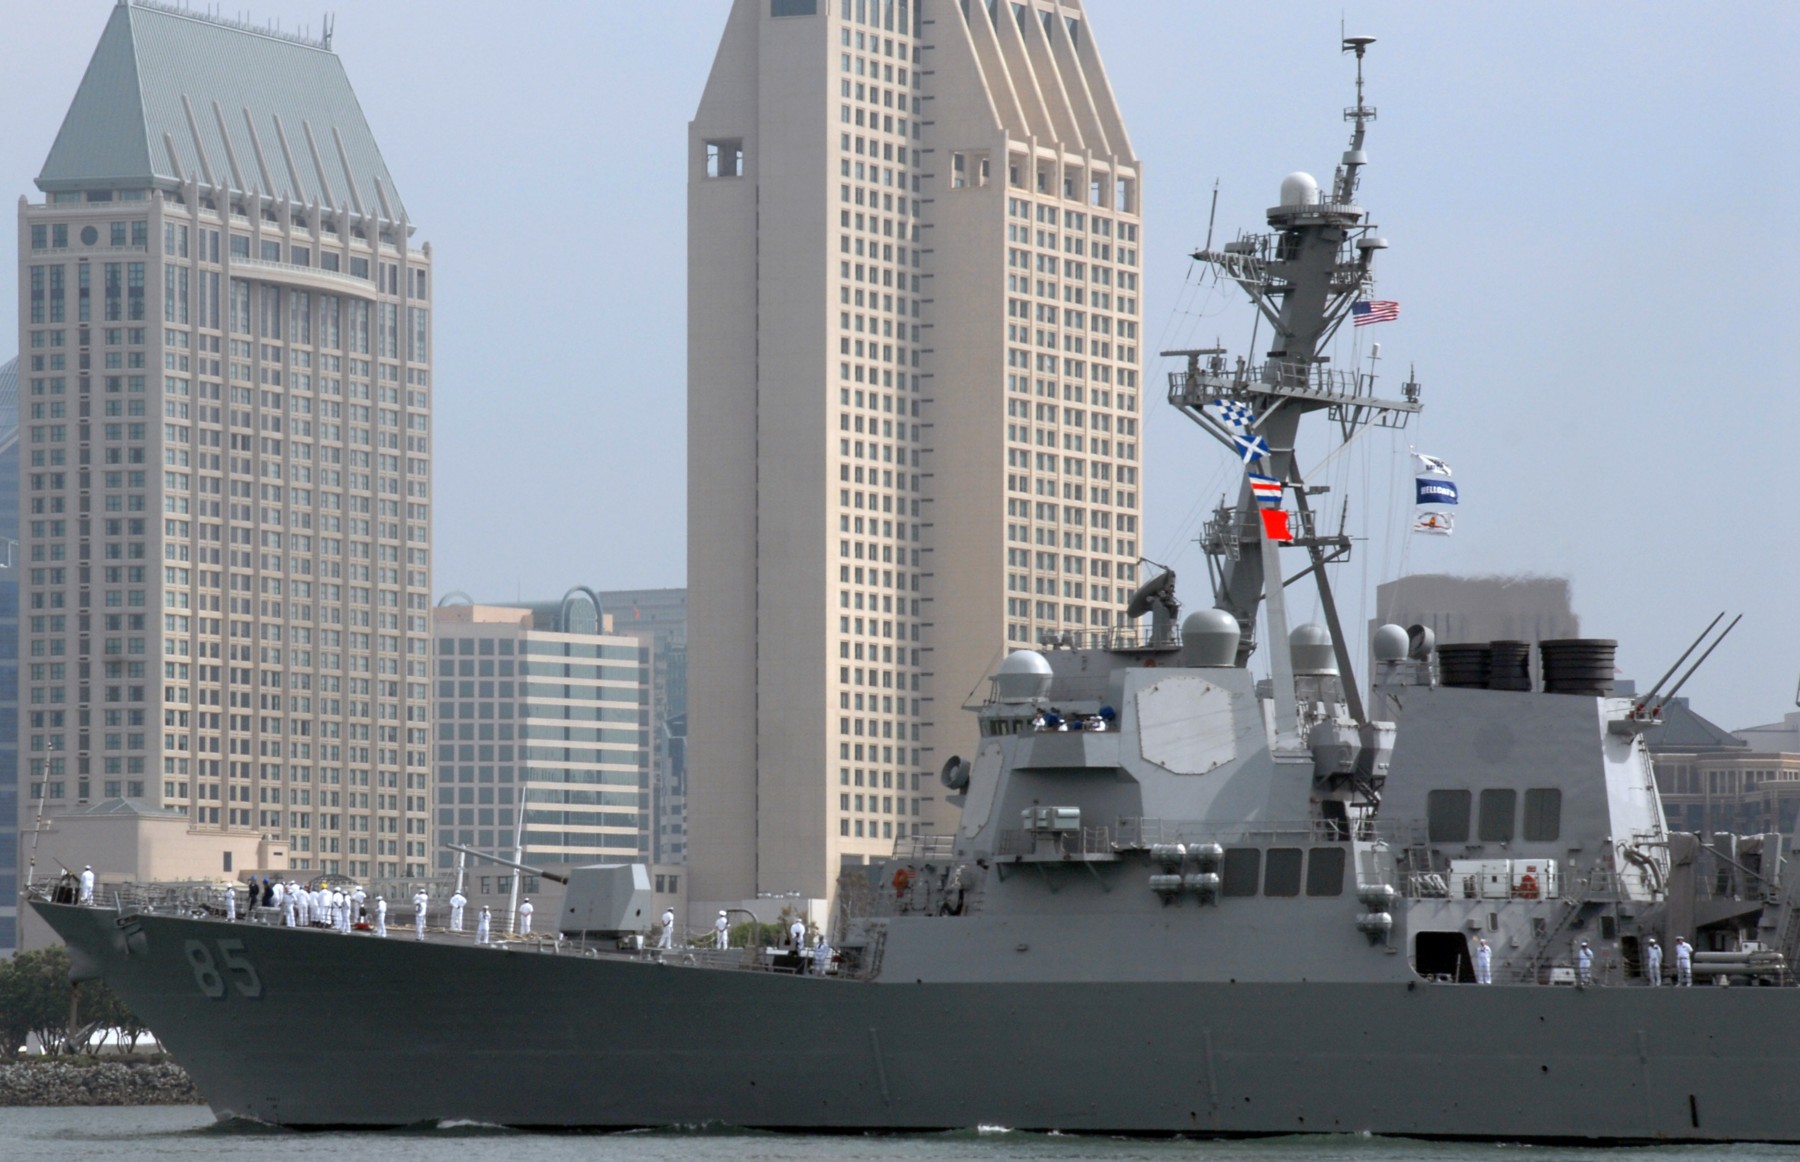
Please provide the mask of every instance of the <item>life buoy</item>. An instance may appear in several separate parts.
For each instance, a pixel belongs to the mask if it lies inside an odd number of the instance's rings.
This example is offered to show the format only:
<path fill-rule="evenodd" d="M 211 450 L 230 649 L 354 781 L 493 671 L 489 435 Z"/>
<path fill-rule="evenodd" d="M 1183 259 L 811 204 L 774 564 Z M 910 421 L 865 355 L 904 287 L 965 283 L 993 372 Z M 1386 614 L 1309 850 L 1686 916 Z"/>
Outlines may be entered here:
<path fill-rule="evenodd" d="M 905 896 L 913 875 L 910 870 L 904 867 L 897 870 L 891 880 L 897 896 Z"/>
<path fill-rule="evenodd" d="M 1539 895 L 1539 889 L 1536 879 L 1531 873 L 1527 872 L 1521 877 L 1515 892 L 1518 897 L 1524 899 L 1537 899 Z"/>

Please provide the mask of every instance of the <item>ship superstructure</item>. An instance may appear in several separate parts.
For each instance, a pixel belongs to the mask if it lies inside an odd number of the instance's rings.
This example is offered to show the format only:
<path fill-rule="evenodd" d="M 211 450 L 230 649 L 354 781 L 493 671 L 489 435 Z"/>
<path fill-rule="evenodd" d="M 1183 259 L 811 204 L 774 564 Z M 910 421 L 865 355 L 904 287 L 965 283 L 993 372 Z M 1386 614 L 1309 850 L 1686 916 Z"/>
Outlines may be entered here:
<path fill-rule="evenodd" d="M 1778 836 L 1701 838 L 1667 831 L 1640 736 L 1655 708 L 1612 695 L 1610 642 L 1546 642 L 1539 690 L 1515 643 L 1435 643 L 1422 628 L 1380 627 L 1368 698 L 1356 683 L 1326 571 L 1351 546 L 1325 526 L 1293 452 L 1304 424 L 1321 413 L 1346 440 L 1363 424 L 1401 425 L 1420 405 L 1416 385 L 1381 399 L 1369 374 L 1334 369 L 1323 355 L 1336 328 L 1371 289 L 1379 237 L 1356 199 L 1369 123 L 1360 67 L 1371 40 L 1352 37 L 1358 72 L 1351 142 L 1326 192 L 1302 173 L 1285 179 L 1267 230 L 1197 254 L 1245 288 L 1272 337 L 1265 359 L 1194 350 L 1171 380 L 1170 400 L 1246 466 L 1237 500 L 1216 510 L 1204 533 L 1214 604 L 1182 619 L 1171 573 L 1145 583 L 1127 611 L 1148 626 L 1009 654 L 977 707 L 979 748 L 945 763 L 942 778 L 962 816 L 954 833 L 904 839 L 887 861 L 844 878 L 829 953 L 642 948 L 632 904 L 590 900 L 549 937 L 481 945 L 464 933 L 378 939 L 194 916 L 192 902 L 114 891 L 95 908 L 38 896 L 32 903 L 69 941 L 79 977 L 105 977 L 189 1069 L 219 1114 L 301 1126 L 376 1126 L 461 1118 L 524 1126 L 608 1127 L 700 1123 L 823 1129 L 1019 1128 L 1172 1133 L 1351 1132 L 1527 1139 L 1800 1141 L 1800 1118 L 1782 1082 L 1800 1032 L 1800 994 L 1785 986 L 1797 931 Z M 1302 577 L 1318 588 L 1326 624 L 1288 626 L 1284 586 Z M 1740 988 L 1677 988 L 1677 939 L 1694 943 L 1687 970 Z M 1667 950 L 1660 975 L 1649 971 L 1651 937 Z M 323 1024 L 323 1006 L 371 1018 Z"/>

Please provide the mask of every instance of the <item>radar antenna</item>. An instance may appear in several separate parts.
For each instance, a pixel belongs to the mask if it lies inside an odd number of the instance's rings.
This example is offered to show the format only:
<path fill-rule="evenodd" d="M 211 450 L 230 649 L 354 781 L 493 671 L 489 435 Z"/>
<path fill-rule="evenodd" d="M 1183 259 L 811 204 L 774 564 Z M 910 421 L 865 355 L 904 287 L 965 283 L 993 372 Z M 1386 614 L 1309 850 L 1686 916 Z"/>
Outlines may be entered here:
<path fill-rule="evenodd" d="M 1354 203 L 1360 168 L 1368 162 L 1363 148 L 1367 123 L 1376 119 L 1377 112 L 1375 108 L 1367 106 L 1364 100 L 1363 60 L 1368 47 L 1377 40 L 1371 35 L 1344 36 L 1342 43 L 1342 52 L 1353 52 L 1356 58 L 1356 106 L 1345 111 L 1345 119 L 1355 122 L 1349 149 L 1343 155 L 1341 167 L 1338 171 L 1334 201 L 1344 205 Z"/>

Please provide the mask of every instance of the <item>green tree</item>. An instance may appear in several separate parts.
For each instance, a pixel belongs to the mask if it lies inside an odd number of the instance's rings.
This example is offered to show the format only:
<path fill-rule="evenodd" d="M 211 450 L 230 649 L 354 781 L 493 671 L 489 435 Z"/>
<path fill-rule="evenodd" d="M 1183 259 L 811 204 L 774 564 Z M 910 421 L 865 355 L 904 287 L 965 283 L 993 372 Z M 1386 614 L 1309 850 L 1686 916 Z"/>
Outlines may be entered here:
<path fill-rule="evenodd" d="M 48 1052 L 60 1049 L 66 1039 L 72 987 L 68 979 L 69 959 L 66 949 L 57 946 L 18 954 L 0 971 L 0 1047 L 9 1057 L 17 1054 L 31 1034 L 35 1034 Z"/>

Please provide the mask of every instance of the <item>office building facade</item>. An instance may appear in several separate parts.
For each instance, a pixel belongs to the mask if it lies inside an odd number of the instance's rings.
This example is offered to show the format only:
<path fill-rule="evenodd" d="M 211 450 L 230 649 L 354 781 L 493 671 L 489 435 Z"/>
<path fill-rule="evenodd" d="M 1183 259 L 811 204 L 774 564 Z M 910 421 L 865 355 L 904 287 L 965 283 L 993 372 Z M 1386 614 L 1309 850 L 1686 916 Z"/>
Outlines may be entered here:
<path fill-rule="evenodd" d="M 687 590 L 666 588 L 601 591 L 598 599 L 612 615 L 617 632 L 638 638 L 649 645 L 651 666 L 652 858 L 658 865 L 680 865 L 686 862 L 687 774 Z"/>
<path fill-rule="evenodd" d="M 17 571 L 19 528 L 18 479 L 18 359 L 0 365 L 0 959 L 12 955 L 18 948 L 18 875 L 20 864 L 20 832 L 13 827 L 19 811 L 18 724 L 18 625 L 19 588 Z"/>
<path fill-rule="evenodd" d="M 329 38 L 309 40 L 140 0 L 115 6 L 36 184 L 45 197 L 19 207 L 22 666 L 19 762 L 33 771 L 21 815 L 73 813 L 113 798 L 187 818 L 192 831 L 258 835 L 298 869 L 378 878 L 424 875 L 429 862 L 431 266 Z"/>
<path fill-rule="evenodd" d="M 689 134 L 689 860 L 693 900 L 785 893 L 829 897 L 842 867 L 885 855 L 900 840 L 937 827 L 936 767 L 975 740 L 963 706 L 1008 649 L 1117 628 L 1140 550 L 1138 483 L 1141 351 L 1138 345 L 1141 169 L 1114 101 L 1082 5 L 1071 0 L 1001 3 L 901 0 L 737 0 Z"/>
<path fill-rule="evenodd" d="M 581 622 L 581 628 L 539 627 L 533 608 L 441 604 L 434 612 L 438 723 L 436 741 L 438 868 L 440 875 L 457 864 L 450 843 L 512 858 L 516 846 L 533 866 L 650 860 L 649 647 L 633 637 L 612 633 L 594 605 L 585 618 L 563 617 L 561 623 Z"/>

